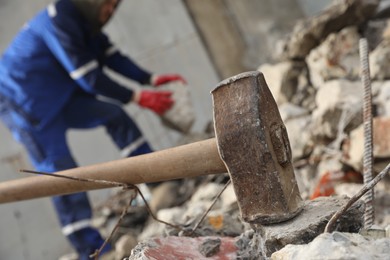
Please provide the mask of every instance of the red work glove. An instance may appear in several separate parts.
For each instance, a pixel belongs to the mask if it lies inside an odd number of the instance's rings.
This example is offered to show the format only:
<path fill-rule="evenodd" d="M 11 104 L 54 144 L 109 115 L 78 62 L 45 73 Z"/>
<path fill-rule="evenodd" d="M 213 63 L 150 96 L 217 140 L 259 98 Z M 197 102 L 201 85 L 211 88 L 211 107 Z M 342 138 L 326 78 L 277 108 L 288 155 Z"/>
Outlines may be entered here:
<path fill-rule="evenodd" d="M 171 99 L 172 92 L 168 91 L 151 91 L 145 90 L 138 93 L 135 101 L 142 107 L 150 109 L 156 113 L 160 115 L 164 114 L 167 110 L 171 108 L 174 103 L 173 99 Z"/>
<path fill-rule="evenodd" d="M 153 75 L 151 79 L 151 84 L 156 87 L 167 83 L 175 81 L 179 81 L 183 83 L 183 84 L 187 84 L 186 80 L 181 76 L 177 74 L 165 74 L 161 75 Z"/>

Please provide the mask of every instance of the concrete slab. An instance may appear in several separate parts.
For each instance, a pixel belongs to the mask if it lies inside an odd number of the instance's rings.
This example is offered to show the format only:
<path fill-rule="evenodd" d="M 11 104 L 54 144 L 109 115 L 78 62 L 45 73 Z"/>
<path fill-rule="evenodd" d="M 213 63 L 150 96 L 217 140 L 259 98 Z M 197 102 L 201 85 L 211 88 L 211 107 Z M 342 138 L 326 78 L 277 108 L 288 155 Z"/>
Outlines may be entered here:
<path fill-rule="evenodd" d="M 302 212 L 296 217 L 288 221 L 277 224 L 264 226 L 254 226 L 254 231 L 260 235 L 264 253 L 268 257 L 274 252 L 279 250 L 288 244 L 305 244 L 310 242 L 321 233 L 323 233 L 326 225 L 332 216 L 344 205 L 350 200 L 347 196 L 336 197 L 320 197 L 311 201 L 307 201 Z M 339 219 L 336 230 L 342 232 L 347 232 L 356 233 L 363 227 L 364 202 L 360 200 L 352 205 L 350 209 Z"/>

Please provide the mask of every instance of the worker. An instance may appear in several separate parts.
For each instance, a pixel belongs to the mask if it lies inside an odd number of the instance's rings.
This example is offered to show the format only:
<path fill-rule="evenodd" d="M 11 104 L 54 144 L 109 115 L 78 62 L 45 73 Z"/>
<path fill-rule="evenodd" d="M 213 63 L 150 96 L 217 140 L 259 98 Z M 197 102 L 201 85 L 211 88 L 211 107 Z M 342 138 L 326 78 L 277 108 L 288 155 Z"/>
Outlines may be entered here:
<path fill-rule="evenodd" d="M 123 86 L 109 77 L 103 69 L 108 68 L 142 85 L 158 86 L 173 81 L 185 82 L 184 78 L 178 74 L 154 74 L 142 68 L 129 58 L 121 54 L 102 31 L 102 27 L 108 22 L 119 4 L 120 0 L 60 0 L 51 4 L 22 27 L 20 31 L 3 54 L 0 61 L 0 117 L 15 139 L 25 146 L 34 167 L 37 171 L 50 173 L 77 167 L 66 140 L 67 129 L 83 129 L 103 126 L 118 148 L 131 156 L 149 153 L 152 149 L 136 124 L 121 107 L 131 102 L 161 115 L 173 105 L 172 93 L 155 89 L 140 88 L 138 92 Z M 89 259 L 89 255 L 102 246 L 104 240 L 96 229 L 91 227 L 90 219 L 93 213 L 86 192 L 52 197 L 61 224 L 63 233 L 69 240 L 81 259 Z M 106 246 L 101 253 L 110 251 L 110 246 Z"/>

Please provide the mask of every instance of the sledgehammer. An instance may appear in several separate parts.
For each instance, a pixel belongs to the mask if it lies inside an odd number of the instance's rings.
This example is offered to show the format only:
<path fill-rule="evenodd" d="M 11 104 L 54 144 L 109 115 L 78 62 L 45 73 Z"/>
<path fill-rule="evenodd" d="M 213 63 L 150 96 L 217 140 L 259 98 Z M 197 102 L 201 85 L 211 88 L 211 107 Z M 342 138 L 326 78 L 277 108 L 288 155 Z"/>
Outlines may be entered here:
<path fill-rule="evenodd" d="M 229 173 L 234 189 L 243 220 L 250 223 L 269 224 L 281 222 L 292 218 L 301 211 L 303 204 L 294 174 L 291 159 L 291 150 L 286 129 L 282 121 L 275 101 L 267 85 L 262 73 L 256 71 L 243 73 L 222 81 L 212 92 L 213 102 L 215 131 L 216 137 L 211 139 L 139 156 L 98 164 L 66 170 L 56 173 L 75 177 L 131 184 L 136 184 L 161 181 L 212 174 Z M 0 183 L 0 203 L 5 203 L 49 196 L 106 188 L 107 185 L 46 176 L 36 176 Z"/>

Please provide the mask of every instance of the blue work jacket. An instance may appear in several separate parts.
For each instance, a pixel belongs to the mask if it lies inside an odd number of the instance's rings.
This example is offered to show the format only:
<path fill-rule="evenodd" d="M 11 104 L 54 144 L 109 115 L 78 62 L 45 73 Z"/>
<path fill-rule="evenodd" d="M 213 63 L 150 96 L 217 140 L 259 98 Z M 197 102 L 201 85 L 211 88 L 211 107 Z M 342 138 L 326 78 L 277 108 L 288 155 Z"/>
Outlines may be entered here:
<path fill-rule="evenodd" d="M 104 73 L 103 68 L 107 67 L 116 72 L 141 84 L 149 83 L 151 74 L 138 66 L 130 59 L 119 52 L 110 42 L 108 38 L 103 32 L 93 33 L 90 26 L 70 0 L 59 0 L 37 14 L 33 19 L 26 23 L 3 54 L 0 61 L 0 101 L 27 118 L 28 123 L 43 126 L 58 115 L 75 92 L 81 90 L 94 95 L 101 95 L 125 103 L 129 101 L 133 94 L 132 90 L 125 87 L 112 80 Z"/>

